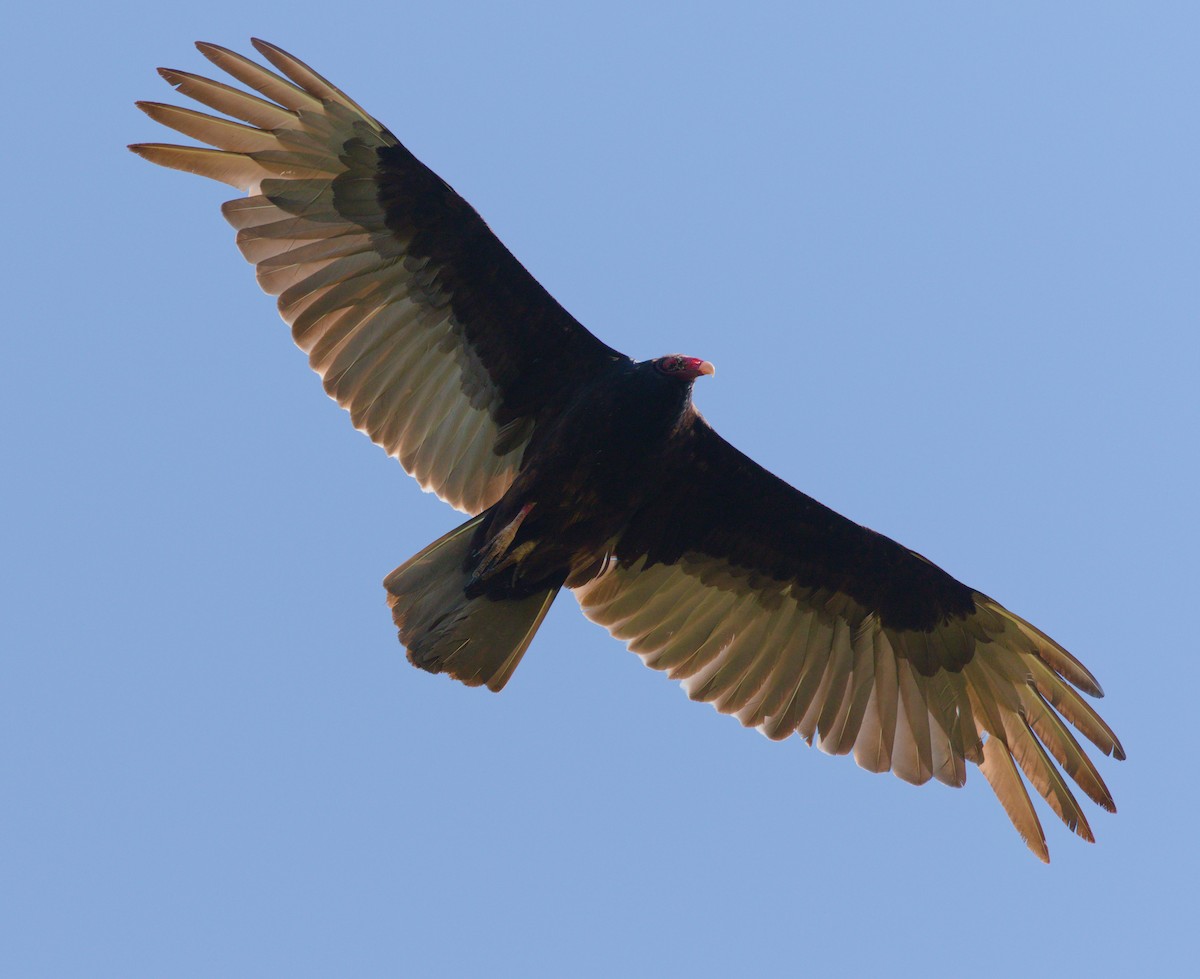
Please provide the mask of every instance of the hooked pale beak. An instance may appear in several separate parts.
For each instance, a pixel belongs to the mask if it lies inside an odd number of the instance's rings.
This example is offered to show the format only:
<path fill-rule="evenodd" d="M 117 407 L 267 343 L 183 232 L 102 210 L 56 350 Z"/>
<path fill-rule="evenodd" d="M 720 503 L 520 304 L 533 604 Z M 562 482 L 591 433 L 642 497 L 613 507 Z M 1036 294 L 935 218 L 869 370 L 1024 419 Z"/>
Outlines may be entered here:
<path fill-rule="evenodd" d="M 690 382 L 702 375 L 715 375 L 715 368 L 712 363 L 693 357 L 686 357 L 679 355 L 670 355 L 658 359 L 653 362 L 658 371 L 668 376 L 684 379 Z"/>
<path fill-rule="evenodd" d="M 683 362 L 679 369 L 679 373 L 689 380 L 694 380 L 700 376 L 705 375 L 715 375 L 715 366 L 710 362 L 692 357 L 682 358 Z"/>

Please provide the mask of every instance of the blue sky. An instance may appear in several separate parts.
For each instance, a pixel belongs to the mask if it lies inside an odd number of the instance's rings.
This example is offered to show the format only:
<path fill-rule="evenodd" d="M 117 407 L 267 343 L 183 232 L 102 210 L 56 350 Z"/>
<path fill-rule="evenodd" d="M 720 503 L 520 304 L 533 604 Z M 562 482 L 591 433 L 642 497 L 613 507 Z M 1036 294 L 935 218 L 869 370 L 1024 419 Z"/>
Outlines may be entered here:
<path fill-rule="evenodd" d="M 251 975 L 561 976 L 771 974 L 1165 974 L 1190 952 L 1195 906 L 1196 511 L 1198 404 L 1197 10 L 1193 4 L 577 4 L 324 5 L 218 1 L 178 8 L 139 1 L 86 12 L 64 5 L 10 12 L 4 41 L 7 361 L 3 398 L 3 681 L 0 685 L 0 972 L 20 976 Z M 687 698 L 560 598 L 511 684 L 499 697 L 411 669 L 396 641 L 380 584 L 384 574 L 459 520 L 367 441 L 323 393 L 237 252 L 217 209 L 228 188 L 148 166 L 123 145 L 163 137 L 132 100 L 172 98 L 154 67 L 208 68 L 190 44 L 199 37 L 248 51 L 252 33 L 282 44 L 347 90 L 470 200 L 555 297 L 607 342 L 641 358 L 679 350 L 719 366 L 697 389 L 698 404 L 723 435 L 807 493 L 915 548 L 1042 627 L 1081 657 L 1106 686 L 1102 711 L 1126 743 L 1128 762 L 1100 761 L 1120 814 L 1093 813 L 1098 845 L 1083 845 L 1043 810 L 1053 864 L 1030 856 L 977 772 L 963 790 L 912 787 L 796 744 L 774 744 Z"/>

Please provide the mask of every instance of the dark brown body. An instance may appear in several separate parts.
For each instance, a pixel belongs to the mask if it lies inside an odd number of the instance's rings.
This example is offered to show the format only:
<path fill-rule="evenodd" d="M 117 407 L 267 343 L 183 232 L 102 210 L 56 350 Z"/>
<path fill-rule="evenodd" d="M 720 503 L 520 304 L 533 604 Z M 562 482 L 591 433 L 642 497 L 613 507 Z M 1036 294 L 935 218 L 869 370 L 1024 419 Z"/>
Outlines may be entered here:
<path fill-rule="evenodd" d="M 697 416 L 691 404 L 692 380 L 666 375 L 651 361 L 616 365 L 602 381 L 583 389 L 571 407 L 534 436 L 526 451 L 521 471 L 504 497 L 488 511 L 473 540 L 473 555 L 487 554 L 497 564 L 471 590 L 496 598 L 516 598 L 570 581 L 574 584 L 587 579 L 601 566 L 646 499 L 645 486 L 659 484 L 674 460 L 671 449 L 684 443 L 678 431 L 693 424 Z M 496 554 L 487 550 L 516 520 L 520 524 Z"/>

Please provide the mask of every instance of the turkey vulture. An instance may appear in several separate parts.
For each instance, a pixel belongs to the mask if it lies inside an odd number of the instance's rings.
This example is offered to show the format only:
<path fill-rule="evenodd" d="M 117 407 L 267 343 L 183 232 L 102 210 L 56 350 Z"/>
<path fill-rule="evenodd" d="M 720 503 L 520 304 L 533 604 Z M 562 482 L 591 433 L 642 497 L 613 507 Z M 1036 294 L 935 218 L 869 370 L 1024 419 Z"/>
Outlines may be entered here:
<path fill-rule="evenodd" d="M 215 148 L 141 143 L 130 148 L 156 164 L 215 178 L 249 194 L 223 205 L 239 245 L 332 397 L 350 412 L 353 422 L 422 484 L 471 518 L 391 572 L 384 583 L 401 640 L 413 665 L 498 691 L 507 683 L 560 588 L 572 588 L 584 611 L 655 668 L 682 682 L 688 694 L 779 740 L 795 733 L 833 755 L 853 752 L 859 766 L 916 783 L 964 784 L 967 762 L 977 764 L 1033 853 L 1048 861 L 1045 837 L 1020 772 L 1071 830 L 1091 842 L 1092 830 L 1062 772 L 1103 809 L 1116 811 L 1102 778 L 1064 720 L 1107 755 L 1125 757 L 1116 735 L 1074 688 L 1099 698 L 1101 686 L 1079 661 L 1038 629 L 916 553 L 837 514 L 774 476 L 722 439 L 692 405 L 692 382 L 714 371 L 708 362 L 676 354 L 638 363 L 595 338 L 543 289 L 464 200 L 353 100 L 278 46 L 252 42 L 276 72 L 212 43 L 197 46 L 211 62 L 258 95 L 184 71 L 159 69 L 176 90 L 228 118 L 160 103 L 137 103 L 154 120 Z"/>

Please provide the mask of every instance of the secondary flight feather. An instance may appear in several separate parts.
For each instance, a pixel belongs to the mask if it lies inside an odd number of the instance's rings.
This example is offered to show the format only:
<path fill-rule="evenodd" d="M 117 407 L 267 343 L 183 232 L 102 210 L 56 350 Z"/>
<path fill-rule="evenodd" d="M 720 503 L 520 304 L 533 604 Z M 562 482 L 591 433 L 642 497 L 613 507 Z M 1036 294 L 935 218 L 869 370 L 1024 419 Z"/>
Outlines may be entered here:
<path fill-rule="evenodd" d="M 811 744 L 914 783 L 964 784 L 968 763 L 978 766 L 1029 847 L 1044 861 L 1049 855 L 1029 785 L 1074 832 L 1090 842 L 1093 834 L 1070 782 L 1105 810 L 1116 811 L 1109 790 L 1071 728 L 1108 756 L 1125 757 L 1117 737 L 1078 691 L 1099 698 L 1101 686 L 1080 662 L 1040 630 L 914 552 L 841 516 L 783 482 L 723 440 L 692 406 L 692 383 L 714 370 L 706 360 L 674 354 L 638 363 L 595 338 L 544 290 L 463 199 L 355 102 L 303 63 L 272 44 L 252 42 L 274 70 L 214 44 L 199 43 L 201 53 L 245 89 L 182 71 L 159 69 L 176 91 L 218 114 L 154 102 L 137 103 L 151 118 L 206 145 L 139 144 L 130 148 L 154 163 L 223 181 L 248 195 L 223 205 L 239 245 L 326 388 L 356 424 L 422 484 L 471 518 L 399 567 L 384 580 L 392 613 L 411 663 L 498 691 L 507 683 L 560 589 L 573 589 L 584 611 L 652 666 L 681 681 L 689 694 L 778 740 L 797 734 Z"/>

